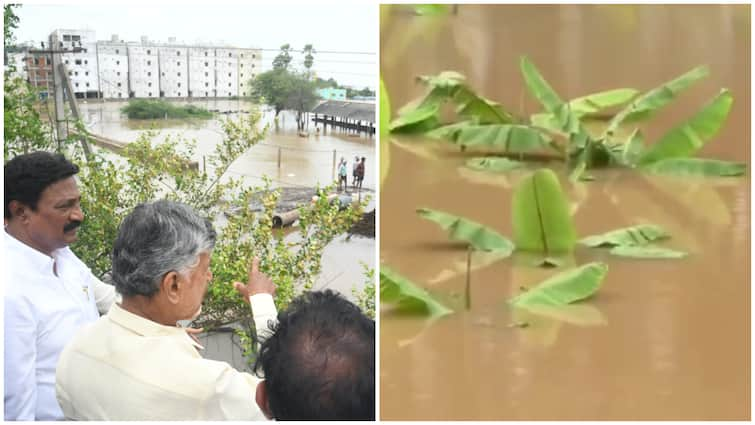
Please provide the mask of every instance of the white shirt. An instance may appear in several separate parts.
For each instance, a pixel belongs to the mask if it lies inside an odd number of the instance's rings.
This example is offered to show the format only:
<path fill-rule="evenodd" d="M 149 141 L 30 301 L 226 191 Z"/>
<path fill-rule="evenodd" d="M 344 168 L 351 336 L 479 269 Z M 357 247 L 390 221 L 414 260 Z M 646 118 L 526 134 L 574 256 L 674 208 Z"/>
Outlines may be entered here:
<path fill-rule="evenodd" d="M 225 362 L 202 358 L 196 349 L 197 345 L 181 327 L 162 325 L 127 311 L 115 304 L 107 315 L 82 329 L 61 354 L 57 372 L 57 392 L 58 400 L 67 419 L 82 420 L 266 420 L 255 401 L 256 386 L 260 380 L 251 374 L 239 372 Z M 268 321 L 275 320 L 277 314 L 272 296 L 267 293 L 250 296 L 251 306 L 258 335 L 268 336 Z"/>
<path fill-rule="evenodd" d="M 63 414 L 55 398 L 55 369 L 62 349 L 82 326 L 98 319 L 100 311 L 107 311 L 116 299 L 114 287 L 100 282 L 85 264 L 78 259 L 68 247 L 54 251 L 52 258 L 17 240 L 6 232 L 4 238 L 5 259 L 4 284 L 4 420 L 52 420 L 63 419 Z"/>

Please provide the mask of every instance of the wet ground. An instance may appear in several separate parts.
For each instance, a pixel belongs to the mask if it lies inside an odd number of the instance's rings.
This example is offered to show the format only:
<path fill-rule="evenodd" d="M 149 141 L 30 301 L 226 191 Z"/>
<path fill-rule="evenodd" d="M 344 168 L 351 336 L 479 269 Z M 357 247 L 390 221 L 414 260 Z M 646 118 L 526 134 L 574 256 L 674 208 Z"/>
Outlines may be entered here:
<path fill-rule="evenodd" d="M 454 69 L 466 75 L 479 94 L 530 113 L 538 110 L 534 99 L 519 100 L 523 84 L 517 67 L 520 54 L 527 54 L 562 95 L 569 98 L 620 86 L 647 90 L 702 63 L 710 66 L 712 74 L 644 127 L 650 141 L 692 113 L 723 87 L 731 89 L 735 100 L 727 125 L 699 156 L 748 162 L 748 177 L 736 179 L 675 179 L 645 176 L 632 170 L 595 171 L 596 181 L 571 185 L 557 166 L 565 192 L 577 209 L 574 218 L 578 235 L 585 236 L 639 223 L 655 223 L 667 229 L 673 237 L 663 245 L 690 253 L 683 260 L 636 260 L 609 256 L 605 252 L 578 248 L 569 264 L 605 261 L 610 267 L 601 291 L 568 321 L 514 315 L 504 300 L 555 272 L 528 267 L 529 259 L 518 254 L 503 260 L 481 253 L 472 258 L 471 310 L 464 309 L 466 251 L 448 243 L 444 231 L 414 214 L 417 207 L 435 208 L 475 220 L 511 236 L 511 189 L 526 172 L 513 172 L 495 177 L 463 168 L 465 157 L 437 148 L 412 148 L 408 138 L 395 138 L 390 150 L 390 171 L 381 191 L 381 261 L 429 290 L 458 313 L 433 321 L 381 312 L 381 418 L 385 420 L 423 420 L 750 419 L 750 71 L 749 6 L 484 6 L 460 5 L 455 16 L 429 23 L 409 14 L 396 14 L 381 30 L 381 74 L 390 92 L 393 111 L 423 92 L 413 81 L 414 76 Z M 525 329 L 511 326 L 524 320 L 531 325 Z"/>

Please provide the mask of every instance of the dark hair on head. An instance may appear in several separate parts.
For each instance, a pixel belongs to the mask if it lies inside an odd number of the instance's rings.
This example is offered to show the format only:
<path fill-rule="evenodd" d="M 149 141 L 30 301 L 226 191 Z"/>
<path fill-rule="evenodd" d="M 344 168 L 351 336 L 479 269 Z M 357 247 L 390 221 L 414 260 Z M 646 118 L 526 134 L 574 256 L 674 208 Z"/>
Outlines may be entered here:
<path fill-rule="evenodd" d="M 124 297 L 139 295 L 150 297 L 159 292 L 161 282 L 166 273 L 173 271 L 183 273 L 196 266 L 202 253 L 210 253 L 215 244 L 216 234 L 210 221 L 200 215 L 189 206 L 174 201 L 160 200 L 155 202 L 140 204 L 121 222 L 112 252 L 112 275 L 116 290 Z"/>
<path fill-rule="evenodd" d="M 43 191 L 52 184 L 76 174 L 79 170 L 78 166 L 68 161 L 63 155 L 40 151 L 16 156 L 4 165 L 5 219 L 11 219 L 11 213 L 9 205 L 11 201 L 18 201 L 36 211 L 37 205 Z"/>
<path fill-rule="evenodd" d="M 258 376 L 263 372 L 270 411 L 276 420 L 375 420 L 375 322 L 364 315 L 358 307 L 333 291 L 325 290 L 305 293 L 293 300 L 287 309 L 278 313 L 278 323 L 271 326 L 273 334 L 263 340 L 254 368 Z"/>

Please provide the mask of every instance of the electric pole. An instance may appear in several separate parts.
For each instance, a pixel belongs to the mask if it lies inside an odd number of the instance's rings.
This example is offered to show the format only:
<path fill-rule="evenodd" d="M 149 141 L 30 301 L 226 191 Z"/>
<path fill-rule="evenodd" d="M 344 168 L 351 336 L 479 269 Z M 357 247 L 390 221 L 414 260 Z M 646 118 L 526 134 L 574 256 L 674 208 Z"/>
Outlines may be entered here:
<path fill-rule="evenodd" d="M 52 33 L 49 40 L 51 49 L 54 93 L 56 132 L 58 143 L 58 151 L 62 151 L 62 141 L 67 138 L 67 132 L 64 115 L 64 88 L 63 79 L 60 74 L 61 70 L 60 66 L 61 62 L 60 50 L 56 50 L 59 46 L 59 41 L 56 33 Z M 69 96 L 73 94 L 69 93 Z"/>

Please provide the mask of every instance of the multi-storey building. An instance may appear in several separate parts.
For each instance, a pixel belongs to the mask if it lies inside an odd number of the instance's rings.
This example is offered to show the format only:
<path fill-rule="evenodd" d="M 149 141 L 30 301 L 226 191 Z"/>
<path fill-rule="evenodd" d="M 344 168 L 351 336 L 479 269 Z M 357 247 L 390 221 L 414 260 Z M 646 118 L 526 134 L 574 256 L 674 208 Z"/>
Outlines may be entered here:
<path fill-rule="evenodd" d="M 23 57 L 26 77 L 27 81 L 44 95 L 52 92 L 54 86 L 52 70 L 52 59 L 50 54 L 44 54 L 27 52 Z"/>
<path fill-rule="evenodd" d="M 215 80 L 216 74 L 216 59 L 214 47 L 188 47 L 189 58 L 188 62 L 189 70 L 188 69 L 189 86 L 188 97 L 197 98 L 216 97 L 216 84 Z"/>
<path fill-rule="evenodd" d="M 176 45 L 170 46 L 158 46 L 158 60 L 160 93 L 160 97 L 188 97 L 188 48 Z"/>
<path fill-rule="evenodd" d="M 239 55 L 238 60 L 239 68 L 238 70 L 239 74 L 238 78 L 239 84 L 238 94 L 241 96 L 247 96 L 251 95 L 251 88 L 250 81 L 254 78 L 261 72 L 261 49 L 238 49 Z"/>
<path fill-rule="evenodd" d="M 128 47 L 126 43 L 122 41 L 118 41 L 115 36 L 112 41 L 101 41 L 97 43 L 98 66 L 100 70 L 99 77 L 102 97 L 119 99 L 128 98 L 130 93 L 129 86 L 129 76 Z"/>
<path fill-rule="evenodd" d="M 159 67 L 158 48 L 155 46 L 133 43 L 129 43 L 128 48 L 128 75 L 130 91 L 130 96 L 138 98 L 156 98 L 160 96 L 160 80 Z"/>
<path fill-rule="evenodd" d="M 95 36 L 95 32 L 91 30 L 70 30 L 60 29 L 53 32 L 53 35 L 57 36 L 58 46 L 49 46 L 54 49 L 68 51 L 61 55 L 61 59 L 67 69 L 72 88 L 76 97 L 82 98 L 89 97 L 95 98 L 99 96 L 100 89 L 98 78 L 97 47 Z M 80 48 L 83 50 L 75 53 L 74 48 Z"/>
<path fill-rule="evenodd" d="M 124 42 L 115 35 L 108 41 L 95 41 L 94 31 L 82 30 L 56 30 L 52 33 L 60 40 L 54 50 L 65 50 L 60 59 L 66 66 L 76 97 L 100 97 L 108 99 L 147 98 L 200 98 L 246 96 L 251 94 L 250 81 L 261 72 L 262 54 L 261 49 L 245 48 L 183 45 L 170 38 L 167 43 L 149 42 L 145 36 L 138 42 Z M 39 87 L 52 89 L 51 55 L 31 54 L 25 57 L 26 69 L 29 81 Z M 73 48 L 81 48 L 75 54 Z"/>
<path fill-rule="evenodd" d="M 239 49 L 231 48 L 218 48 L 216 51 L 216 81 L 217 97 L 227 97 L 238 96 L 239 72 Z"/>

